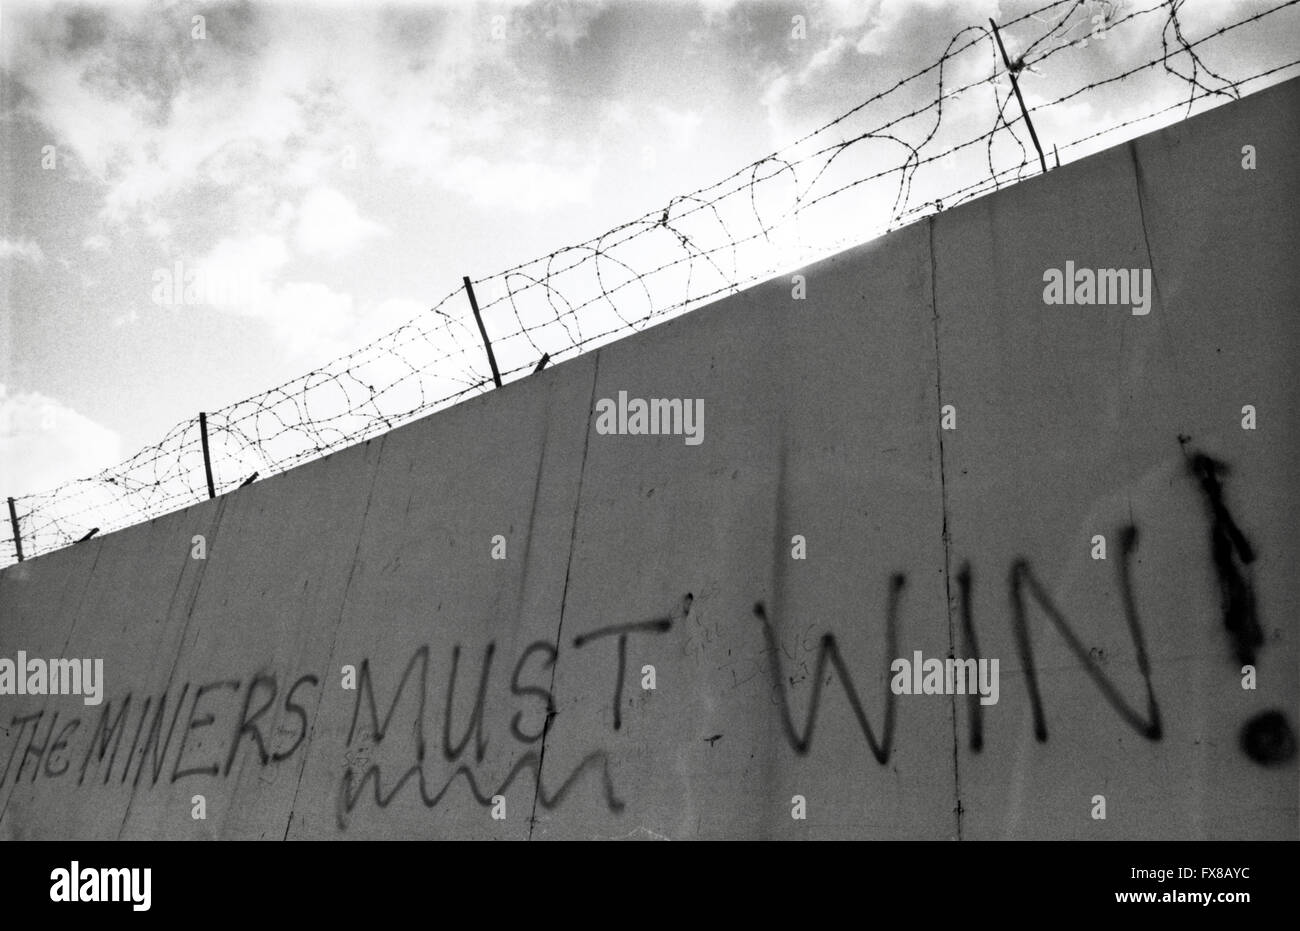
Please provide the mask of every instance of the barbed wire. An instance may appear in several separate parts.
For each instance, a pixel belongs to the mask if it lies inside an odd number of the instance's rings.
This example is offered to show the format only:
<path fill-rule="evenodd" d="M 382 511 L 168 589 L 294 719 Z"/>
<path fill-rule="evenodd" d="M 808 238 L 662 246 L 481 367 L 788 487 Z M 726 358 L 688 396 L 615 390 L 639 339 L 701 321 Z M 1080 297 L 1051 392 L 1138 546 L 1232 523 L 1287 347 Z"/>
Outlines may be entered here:
<path fill-rule="evenodd" d="M 997 27 L 1015 53 L 1008 75 L 989 27 L 972 25 L 957 32 L 935 62 L 888 85 L 795 141 L 705 187 L 673 197 L 665 206 L 586 240 L 472 282 L 504 383 L 531 374 L 543 357 L 560 362 L 710 301 L 984 194 L 1040 171 L 1022 135 L 1028 120 L 1013 102 L 1012 78 L 1020 81 L 1036 126 L 1073 125 L 1060 109 L 1103 87 L 1159 72 L 1188 96 L 1054 146 L 1056 152 L 1096 148 L 1103 138 L 1212 98 L 1237 98 L 1242 87 L 1300 66 L 1299 58 L 1233 81 L 1204 59 L 1206 45 L 1300 2 L 1285 0 L 1189 40 L 1179 14 L 1186 0 L 1154 0 L 1135 9 L 1127 0 L 1054 0 Z M 206 415 L 208 454 L 216 494 L 292 468 L 494 388 L 483 346 L 462 286 L 398 328 L 310 372 Z M 198 418 L 175 425 L 161 441 L 92 476 L 12 499 L 24 558 L 176 510 L 210 497 Z M 1079 71 L 1107 63 L 1124 30 L 1163 13 L 1157 50 L 1145 61 L 1050 96 L 1031 85 L 1053 81 L 1044 62 L 1073 54 Z M 983 147 L 982 172 L 973 180 L 953 181 L 976 147 Z M 0 566 L 18 558 L 14 536 L 0 537 Z M 984 109 L 971 98 L 987 95 Z"/>

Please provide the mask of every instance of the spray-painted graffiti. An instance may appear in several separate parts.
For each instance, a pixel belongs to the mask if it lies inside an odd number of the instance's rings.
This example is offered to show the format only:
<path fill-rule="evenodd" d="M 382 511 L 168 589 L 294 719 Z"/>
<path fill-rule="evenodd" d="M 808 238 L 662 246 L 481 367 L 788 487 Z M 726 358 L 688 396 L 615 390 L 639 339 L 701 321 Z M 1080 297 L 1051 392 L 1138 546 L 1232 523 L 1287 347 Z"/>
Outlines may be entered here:
<path fill-rule="evenodd" d="M 809 752 L 819 709 L 823 684 L 827 681 L 825 666 L 829 661 L 843 685 L 856 718 L 877 761 L 882 764 L 888 761 L 893 738 L 895 707 L 895 695 L 886 689 L 885 718 L 882 737 L 878 740 L 866 716 L 852 678 L 840 654 L 834 634 L 825 633 L 820 642 L 813 679 L 812 694 L 803 733 L 796 730 L 785 686 L 775 632 L 767 617 L 764 605 L 760 602 L 755 605 L 754 613 L 762 625 L 772 676 L 778 687 L 782 722 L 785 734 L 793 750 L 801 756 Z M 905 584 L 905 576 L 896 573 L 891 579 L 886 621 L 887 648 L 884 663 L 886 670 L 897 651 L 898 602 Z"/>
<path fill-rule="evenodd" d="M 384 810 L 402 797 L 434 809 L 450 796 L 485 807 L 526 776 L 530 776 L 532 815 L 555 808 L 576 792 L 589 792 L 615 814 L 627 807 L 613 776 L 611 755 L 629 703 L 627 677 L 630 650 L 676 630 L 683 641 L 690 639 L 693 595 L 687 593 L 670 615 L 591 628 L 569 638 L 531 641 L 505 666 L 496 639 L 472 648 L 456 642 L 439 654 L 428 644 L 414 647 L 399 670 L 360 659 L 354 690 L 327 689 L 325 672 L 280 673 L 262 668 L 253 674 L 188 680 L 153 693 L 129 692 L 71 714 L 50 705 L 13 715 L 0 733 L 9 751 L 0 750 L 0 789 L 51 781 L 81 791 L 119 786 L 146 792 L 187 780 L 225 779 L 249 769 L 271 784 L 280 765 L 308 751 L 318 714 L 347 724 L 344 745 L 323 754 L 334 791 L 335 825 L 345 831 L 358 810 Z M 1147 741 L 1161 742 L 1164 731 L 1140 609 L 1153 610 L 1135 591 L 1133 565 L 1140 536 L 1135 524 L 1120 527 L 1115 565 L 1117 593 L 1144 696 L 1119 687 L 1024 557 L 1013 560 L 1005 577 L 1009 622 L 1037 741 L 1048 742 L 1050 694 L 1043 694 L 1028 619 L 1043 616 L 1118 720 Z M 763 601 L 752 606 L 761 639 L 752 644 L 764 660 L 784 740 L 796 756 L 810 755 L 826 689 L 836 678 L 875 762 L 887 765 L 897 741 L 895 692 L 886 687 L 879 729 L 871 720 L 835 632 L 820 635 L 801 723 L 792 692 L 796 681 L 783 666 L 778 629 L 811 629 L 788 618 L 774 618 Z M 1204 500 L 1209 530 L 1209 561 L 1217 581 L 1229 657 L 1233 663 L 1259 664 L 1265 645 L 1252 574 L 1257 552 L 1229 510 L 1222 462 L 1190 451 L 1187 467 Z M 556 672 L 562 656 L 582 680 L 605 694 L 608 730 L 557 730 Z M 1244 723 L 1237 742 L 1244 755 L 1263 765 L 1285 764 L 1296 756 L 1296 737 L 1285 712 L 1266 708 Z M 952 649 L 978 661 L 982 631 L 972 608 L 976 577 L 968 560 L 956 572 Z M 884 650 L 878 666 L 887 676 L 906 617 L 907 575 L 890 574 L 883 595 Z M 985 710 L 973 690 L 965 696 L 969 753 L 985 752 Z M 544 765 L 551 739 L 582 742 L 581 757 L 558 773 Z M 711 748 L 722 734 L 703 737 Z"/>
<path fill-rule="evenodd" d="M 133 692 L 107 700 L 91 719 L 40 710 L 13 716 L 6 731 L 13 741 L 0 776 L 0 786 L 64 778 L 77 787 L 113 784 L 149 788 L 194 777 L 229 777 L 243 749 L 260 768 L 285 761 L 298 751 L 310 732 L 309 702 L 322 679 L 316 674 L 298 675 L 285 689 L 275 674 L 260 672 L 246 680 L 225 678 L 182 684 L 179 689 L 141 697 Z M 375 803 L 383 809 L 413 780 L 425 805 L 436 806 L 457 779 L 464 779 L 471 796 L 482 805 L 507 788 L 525 771 L 531 771 L 536 785 L 536 803 L 546 810 L 560 803 L 586 769 L 600 770 L 605 801 L 613 812 L 624 807 L 611 782 L 604 751 L 593 751 L 551 792 L 542 785 L 541 773 L 546 738 L 557 711 L 552 686 L 536 685 L 532 678 L 553 670 L 560 651 L 549 641 L 535 641 L 522 651 L 509 678 L 509 695 L 523 703 L 534 702 L 541 718 L 540 727 L 526 723 L 527 707 L 516 711 L 510 723 L 509 738 L 523 746 L 542 745 L 523 754 L 490 792 L 481 788 L 473 766 L 464 761 L 473 740 L 473 764 L 483 763 L 490 741 L 483 725 L 497 643 L 489 642 L 483 651 L 473 708 L 463 727 L 455 734 L 454 709 L 463 651 L 460 644 L 453 645 L 442 716 L 441 757 L 455 768 L 438 790 L 430 790 L 426 768 L 426 720 L 429 702 L 429 646 L 418 647 L 407 662 L 381 720 L 370 660 L 361 661 L 337 806 L 341 828 L 369 783 Z M 614 640 L 614 729 L 621 727 L 629 637 L 667 633 L 674 625 L 671 616 L 589 630 L 571 640 L 577 657 L 586 646 Z M 415 712 L 401 737 L 413 763 L 388 785 L 372 752 L 389 736 L 404 693 L 414 697 Z M 268 719 L 278 702 L 281 717 L 293 723 L 268 734 Z M 196 737 L 214 733 L 202 752 L 195 752 Z"/>
<path fill-rule="evenodd" d="M 1133 588 L 1131 562 L 1138 543 L 1138 529 L 1130 523 L 1119 530 L 1120 557 L 1116 564 L 1123 611 L 1145 690 L 1145 714 L 1133 707 L 1103 670 L 1093 651 L 1087 648 L 1036 576 L 1027 558 L 1015 559 L 1008 575 L 1014 637 L 1032 709 L 1035 738 L 1047 743 L 1048 730 L 1027 619 L 1026 596 L 1036 602 L 1113 710 L 1130 727 L 1147 740 L 1160 741 L 1163 733 L 1159 704 L 1152 683 L 1152 671 Z M 1255 663 L 1263 640 L 1249 567 L 1255 559 L 1255 551 L 1228 511 L 1221 479 L 1227 467 L 1202 453 L 1189 456 L 1189 465 L 1205 496 L 1211 525 L 1211 555 L 1219 583 L 1225 627 L 1231 636 L 1235 657 L 1242 663 Z M 833 633 L 824 633 L 819 647 L 803 732 L 795 727 L 775 630 L 761 601 L 753 610 L 761 625 L 785 735 L 792 750 L 802 756 L 809 752 L 825 685 L 830 681 L 824 670 L 829 662 L 840 681 L 854 715 L 878 764 L 887 764 L 894 735 L 895 695 L 886 689 L 883 734 L 877 739 Z M 1297 742 L 1285 713 L 1268 709 L 1245 723 L 1240 740 L 1243 753 L 1265 765 L 1286 762 L 1295 756 Z M 972 570 L 967 561 L 958 569 L 958 596 L 964 656 L 979 659 L 978 634 L 972 611 Z M 887 670 L 897 650 L 899 596 L 907 584 L 905 574 L 891 577 L 885 620 L 886 645 L 883 667 Z M 974 691 L 967 695 L 970 751 L 980 752 L 984 746 L 983 709 Z"/>
<path fill-rule="evenodd" d="M 1126 617 L 1137 654 L 1137 662 L 1146 686 L 1147 708 L 1145 718 L 1129 705 L 1067 621 L 1033 573 L 1027 559 L 1015 560 L 1009 575 L 1015 639 L 1027 683 L 1037 741 L 1047 742 L 1048 733 L 1028 629 L 1025 601 L 1026 592 L 1037 602 L 1109 703 L 1130 726 L 1149 740 L 1161 739 L 1160 712 L 1151 683 L 1151 669 L 1132 592 L 1130 561 L 1138 533 L 1131 525 L 1121 531 L 1121 558 L 1117 565 Z M 762 626 L 773 679 L 777 684 L 783 727 L 791 747 L 798 755 L 808 754 L 820 704 L 823 683 L 829 681 L 824 671 L 828 661 L 839 678 L 855 716 L 878 763 L 888 762 L 894 730 L 895 694 L 886 689 L 883 737 L 878 740 L 862 707 L 851 673 L 843 663 L 834 634 L 824 634 L 819 649 L 805 726 L 801 735 L 794 727 L 776 636 L 762 602 L 753 609 Z M 971 610 L 972 575 L 969 563 L 963 563 L 958 574 L 962 631 L 967 646 L 965 656 L 979 660 L 977 633 Z M 887 671 L 893 657 L 897 655 L 898 603 L 907 579 L 902 573 L 890 579 L 889 601 L 885 617 L 887 647 L 882 665 Z M 976 693 L 967 695 L 970 721 L 970 749 L 978 753 L 983 747 L 983 711 Z"/>
<path fill-rule="evenodd" d="M 516 743 L 529 747 L 490 789 L 480 784 L 487 778 L 474 772 L 484 762 L 490 739 L 484 731 L 485 710 L 496 647 L 494 640 L 485 647 L 472 711 L 459 739 L 453 738 L 454 705 L 461 651 L 459 643 L 454 646 L 443 708 L 441 754 L 445 763 L 457 766 L 433 789 L 427 769 L 425 730 L 429 681 L 429 647 L 417 648 L 405 667 L 381 722 L 369 659 L 361 664 L 347 741 L 350 748 L 359 740 L 378 747 L 389 734 L 402 696 L 414 679 L 415 711 L 410 720 L 410 743 L 404 744 L 405 754 L 411 758 L 398 777 L 385 787 L 381 765 L 369 757 L 363 765 L 344 768 L 337 796 L 337 820 L 340 828 L 347 827 L 348 818 L 370 784 L 372 800 L 379 809 L 385 808 L 414 780 L 419 799 L 427 808 L 438 805 L 457 780 L 464 781 L 471 797 L 481 805 L 488 806 L 493 796 L 504 793 L 525 770 L 532 773 L 535 788 L 534 805 L 549 811 L 561 802 L 588 768 L 600 771 L 603 798 L 610 811 L 619 812 L 625 807 L 612 784 L 606 752 L 594 749 L 550 792 L 541 778 L 547 739 L 556 715 L 553 673 L 560 651 L 549 641 L 537 640 L 522 650 L 510 677 L 509 693 L 515 698 L 538 702 L 544 723 L 527 730 L 524 726 L 525 709 L 515 711 L 508 732 Z M 620 730 L 625 688 L 628 640 L 633 635 L 666 633 L 673 628 L 673 617 L 667 616 L 644 621 L 612 625 L 588 631 L 571 639 L 575 652 L 607 638 L 616 638 L 613 700 L 613 727 Z M 531 666 L 533 676 L 551 670 L 550 685 L 524 684 Z M 473 766 L 463 761 L 471 736 L 474 740 Z M 689 612 L 692 597 L 688 592 L 679 609 L 682 616 Z M 361 721 L 363 705 L 368 711 L 368 721 Z M 363 734 L 358 729 L 359 722 L 367 726 Z M 529 663 L 535 655 L 542 661 Z"/>
<path fill-rule="evenodd" d="M 297 677 L 283 691 L 276 676 L 262 672 L 246 680 L 220 679 L 197 683 L 185 682 L 175 693 L 166 689 L 156 696 L 131 693 L 105 702 L 92 719 L 41 710 L 12 717 L 9 732 L 15 739 L 0 775 L 0 786 L 65 777 L 77 786 L 115 784 L 151 788 L 161 781 L 170 784 L 194 776 L 229 776 L 242 746 L 252 748 L 261 767 L 287 759 L 299 749 L 308 734 L 308 711 L 304 703 L 319 683 L 319 677 L 310 674 Z M 271 738 L 263 731 L 264 719 L 279 699 L 283 713 L 294 722 Z M 218 734 L 213 748 L 196 754 L 193 737 L 211 729 Z M 129 733 L 130 741 L 123 753 L 124 741 Z"/>
<path fill-rule="evenodd" d="M 1222 480 L 1229 470 L 1224 463 L 1202 453 L 1192 453 L 1189 457 L 1189 468 L 1203 492 L 1211 526 L 1210 537 L 1211 554 L 1219 587 L 1224 627 L 1232 641 L 1236 660 L 1243 665 L 1256 665 L 1258 653 L 1264 643 L 1263 630 L 1258 618 L 1252 568 L 1256 558 L 1254 549 L 1229 512 Z M 1296 756 L 1296 737 L 1285 714 L 1273 708 L 1257 714 L 1243 725 L 1240 737 L 1241 750 L 1253 760 L 1264 765 L 1283 764 Z M 1186 447 L 1187 437 L 1180 437 L 1180 442 Z"/>

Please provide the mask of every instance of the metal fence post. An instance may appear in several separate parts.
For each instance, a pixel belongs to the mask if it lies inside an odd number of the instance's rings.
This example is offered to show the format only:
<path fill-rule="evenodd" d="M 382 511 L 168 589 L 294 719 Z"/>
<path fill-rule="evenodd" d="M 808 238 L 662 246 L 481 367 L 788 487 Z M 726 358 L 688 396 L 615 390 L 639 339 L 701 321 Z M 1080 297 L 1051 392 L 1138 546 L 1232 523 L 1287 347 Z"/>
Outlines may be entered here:
<path fill-rule="evenodd" d="M 200 412 L 199 417 L 201 436 L 201 441 L 207 485 L 210 499 L 215 498 L 215 489 L 210 459 L 206 412 Z"/>
<path fill-rule="evenodd" d="M 463 276 L 463 282 L 471 305 L 472 311 L 485 346 L 495 385 L 498 389 L 502 386 L 502 382 L 491 344 L 484 325 L 472 286 L 469 276 Z"/>
<path fill-rule="evenodd" d="M 8 507 L 16 552 L 18 562 L 22 562 L 24 558 L 22 547 L 19 525 L 15 508 L 15 502 L 13 497 L 8 497 Z"/>

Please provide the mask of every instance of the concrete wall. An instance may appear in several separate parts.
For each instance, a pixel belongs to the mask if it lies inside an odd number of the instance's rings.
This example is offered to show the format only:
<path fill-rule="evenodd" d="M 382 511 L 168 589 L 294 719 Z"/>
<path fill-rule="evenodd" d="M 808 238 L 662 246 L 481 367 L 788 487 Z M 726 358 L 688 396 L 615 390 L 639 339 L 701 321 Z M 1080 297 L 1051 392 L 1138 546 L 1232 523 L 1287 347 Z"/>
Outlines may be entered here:
<path fill-rule="evenodd" d="M 366 443 L 215 500 L 0 572 L 0 657 L 104 657 L 107 690 L 98 707 L 74 697 L 0 696 L 0 836 L 7 838 L 691 837 L 862 838 L 1297 838 L 1297 405 L 1300 83 L 1294 81 L 954 210 L 806 269 L 806 300 L 784 277 Z M 1000 701 L 984 708 L 961 696 L 891 694 L 888 664 L 914 653 L 998 658 Z M 1083 268 L 1153 268 L 1156 294 L 1146 317 L 1120 307 L 1044 306 L 1043 271 L 1069 261 Z M 704 399 L 704 440 L 597 433 L 593 407 L 618 396 Z M 1256 146 L 1258 169 L 1242 170 L 1242 145 Z M 940 429 L 941 405 L 955 407 L 955 430 Z M 1256 667 L 1256 689 L 1241 688 L 1246 659 Z M 359 688 L 343 688 L 343 667 L 357 667 Z M 791 558 L 794 535 L 806 538 L 806 559 Z M 1246 404 L 1256 408 L 1257 429 L 1241 428 Z M 805 798 L 806 819 L 791 818 L 793 796 Z"/>

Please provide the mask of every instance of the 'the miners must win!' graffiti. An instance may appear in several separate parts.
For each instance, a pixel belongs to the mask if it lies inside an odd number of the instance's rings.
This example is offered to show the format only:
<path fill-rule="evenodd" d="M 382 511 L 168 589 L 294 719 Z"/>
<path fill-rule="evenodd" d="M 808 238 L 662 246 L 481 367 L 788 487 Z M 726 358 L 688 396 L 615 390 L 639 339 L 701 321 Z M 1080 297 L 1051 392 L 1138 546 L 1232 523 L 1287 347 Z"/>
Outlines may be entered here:
<path fill-rule="evenodd" d="M 304 751 L 313 732 L 312 710 L 343 696 L 352 703 L 336 796 L 336 822 L 341 831 L 367 797 L 381 810 L 404 792 L 414 792 L 425 807 L 436 807 L 463 783 L 463 793 L 484 807 L 527 772 L 532 776 L 535 804 L 546 811 L 561 805 L 590 771 L 608 810 L 618 813 L 626 807 L 611 776 L 608 743 L 614 733 L 584 735 L 594 746 L 566 775 L 543 777 L 546 744 L 558 714 L 553 675 L 562 645 L 538 639 L 519 652 L 503 689 L 496 641 L 474 654 L 457 643 L 450 648 L 449 674 L 438 698 L 430 672 L 431 647 L 417 646 L 388 688 L 367 657 L 360 661 L 355 689 L 339 692 L 322 672 L 282 676 L 265 669 L 247 677 L 187 681 L 151 696 L 131 693 L 104 701 L 93 721 L 47 708 L 14 715 L 5 731 L 12 742 L 0 774 L 0 788 L 49 779 L 77 791 L 121 786 L 144 791 L 190 779 L 226 779 L 241 766 L 277 767 Z M 1006 578 L 1013 634 L 1039 743 L 1049 741 L 1048 704 L 1041 693 L 1027 619 L 1030 601 L 1043 613 L 1120 720 L 1148 741 L 1162 740 L 1162 711 L 1154 688 L 1131 566 L 1140 535 L 1132 524 L 1120 531 L 1117 588 L 1146 696 L 1139 703 L 1125 697 L 1098 664 L 1024 557 L 1013 561 Z M 1200 453 L 1188 456 L 1189 469 L 1204 496 L 1210 527 L 1210 553 L 1222 598 L 1223 623 L 1233 662 L 1257 663 L 1263 642 L 1250 570 L 1256 553 L 1229 511 L 1223 484 L 1224 464 Z M 753 607 L 761 639 L 753 644 L 766 655 L 782 731 L 794 754 L 809 755 L 825 689 L 836 676 L 876 763 L 888 764 L 895 741 L 895 695 L 886 688 L 881 730 L 874 729 L 833 631 L 822 635 L 802 726 L 797 725 L 774 624 L 762 602 Z M 691 613 L 693 597 L 687 593 L 670 615 L 590 629 L 564 644 L 576 657 L 596 657 L 609 677 L 612 733 L 621 730 L 630 645 L 643 637 L 667 635 Z M 1285 764 L 1295 757 L 1295 736 L 1284 712 L 1267 709 L 1242 725 L 1240 749 L 1259 765 Z M 905 611 L 906 573 L 890 575 L 884 617 L 886 648 L 880 664 L 886 671 L 896 654 Z M 964 655 L 979 658 L 979 628 L 971 608 L 974 575 L 968 562 L 957 572 L 957 607 Z M 983 752 L 983 708 L 974 693 L 968 695 L 969 753 Z M 504 697 L 515 711 L 504 734 L 488 733 L 486 710 Z M 487 763 L 488 746 L 503 738 L 516 746 L 506 767 Z M 431 703 L 441 701 L 441 729 L 436 747 L 427 740 Z M 457 720 L 457 689 L 473 693 L 472 709 Z M 590 651 L 589 646 L 607 641 L 614 650 Z"/>

